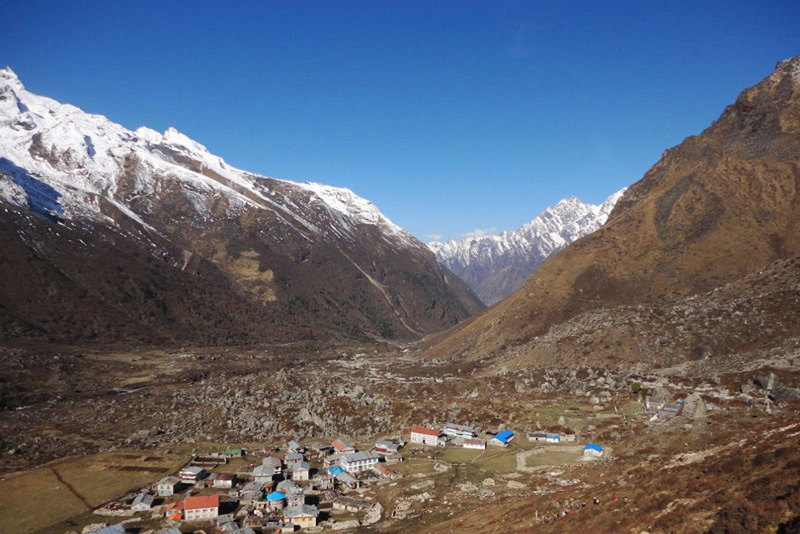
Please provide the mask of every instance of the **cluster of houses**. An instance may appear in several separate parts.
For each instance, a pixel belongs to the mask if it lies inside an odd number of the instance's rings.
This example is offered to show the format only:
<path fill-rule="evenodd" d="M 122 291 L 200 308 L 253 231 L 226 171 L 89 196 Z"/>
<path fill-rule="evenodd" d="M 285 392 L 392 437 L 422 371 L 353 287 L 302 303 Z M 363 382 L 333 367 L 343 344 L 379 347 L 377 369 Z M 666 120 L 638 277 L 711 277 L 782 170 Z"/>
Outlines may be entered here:
<path fill-rule="evenodd" d="M 306 502 L 306 494 L 315 493 L 317 503 L 329 503 L 330 509 L 354 512 L 369 511 L 375 504 L 371 502 L 344 496 L 349 490 L 356 489 L 367 480 L 390 480 L 403 476 L 390 465 L 403 460 L 399 452 L 403 444 L 395 440 L 378 440 L 372 450 L 360 451 L 351 443 L 338 438 L 330 444 L 317 445 L 310 451 L 294 439 L 286 443 L 286 454 L 281 458 L 275 455 L 277 449 L 270 449 L 260 463 L 233 473 L 215 473 L 206 470 L 246 453 L 240 449 L 232 449 L 211 456 L 196 457 L 176 474 L 163 478 L 133 497 L 128 506 L 132 513 L 152 510 L 158 497 L 168 502 L 162 507 L 166 520 L 192 522 L 215 521 L 219 531 L 230 534 L 255 534 L 255 529 L 261 532 L 286 532 L 317 526 L 320 514 L 318 506 Z M 318 461 L 322 468 L 312 469 L 310 457 Z M 208 490 L 227 490 L 223 495 Z M 176 495 L 182 495 L 183 499 L 173 500 Z"/>
<path fill-rule="evenodd" d="M 414 426 L 410 432 L 410 442 L 412 443 L 436 447 L 445 447 L 451 442 L 464 448 L 484 450 L 488 444 L 503 447 L 507 447 L 514 438 L 514 432 L 510 430 L 502 430 L 493 434 L 488 440 L 478 439 L 478 432 L 472 427 L 447 422 L 441 429 L 430 428 L 422 426 Z"/>
<path fill-rule="evenodd" d="M 165 520 L 194 522 L 215 522 L 219 531 L 228 534 L 255 534 L 257 528 L 260 532 L 286 532 L 318 526 L 320 507 L 350 512 L 362 512 L 372 510 L 374 503 L 344 495 L 366 483 L 377 480 L 391 480 L 403 476 L 391 465 L 404 460 L 399 451 L 405 443 L 391 439 L 379 439 L 370 450 L 360 451 L 351 443 L 343 439 L 337 439 L 329 444 L 317 444 L 309 450 L 296 440 L 288 441 L 283 458 L 277 456 L 278 448 L 265 449 L 258 464 L 250 464 L 234 473 L 213 471 L 218 465 L 227 463 L 230 458 L 243 457 L 246 453 L 241 449 L 230 449 L 210 456 L 196 457 L 176 474 L 163 478 L 128 500 L 130 512 L 147 512 L 153 508 L 157 499 L 166 501 L 162 508 Z M 438 429 L 415 425 L 410 432 L 410 443 L 442 448 L 450 444 L 484 451 L 488 445 L 508 447 L 516 435 L 510 429 L 488 434 L 482 439 L 473 427 L 449 423 Z M 562 435 L 543 432 L 528 432 L 528 440 L 549 443 L 575 440 L 575 434 Z M 586 456 L 601 456 L 604 450 L 599 445 L 589 444 L 583 449 Z M 156 534 L 174 534 L 175 528 L 171 527 Z M 118 525 L 112 525 L 119 530 L 103 534 L 123 534 Z M 305 498 L 312 493 L 315 497 L 311 505 Z M 311 460 L 320 467 L 312 469 Z"/>

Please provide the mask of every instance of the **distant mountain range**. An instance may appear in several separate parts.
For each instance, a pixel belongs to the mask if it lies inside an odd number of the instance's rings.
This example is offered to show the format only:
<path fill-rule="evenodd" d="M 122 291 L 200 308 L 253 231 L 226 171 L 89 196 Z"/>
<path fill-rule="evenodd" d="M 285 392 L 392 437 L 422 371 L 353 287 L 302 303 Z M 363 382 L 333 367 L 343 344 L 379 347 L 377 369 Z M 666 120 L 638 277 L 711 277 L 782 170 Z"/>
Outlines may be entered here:
<path fill-rule="evenodd" d="M 467 283 L 485 304 L 490 305 L 504 298 L 520 287 L 545 259 L 572 242 L 596 230 L 604 224 L 615 204 L 625 191 L 624 189 L 612 195 L 600 205 L 587 204 L 574 197 L 562 200 L 555 205 L 548 208 L 537 217 L 517 230 L 494 235 L 453 240 L 446 242 L 429 242 L 428 246 L 436 255 L 440 262 Z"/>
<path fill-rule="evenodd" d="M 388 338 L 411 339 L 452 326 L 483 307 L 462 281 L 442 268 L 428 248 L 382 214 L 373 204 L 348 190 L 312 183 L 295 183 L 234 169 L 199 143 L 171 128 L 162 134 L 144 127 L 131 131 L 103 117 L 28 92 L 10 68 L 0 70 L 0 266 L 0 338 L 21 339 L 164 342 L 233 343 L 267 340 L 338 338 L 363 339 Z"/>
<path fill-rule="evenodd" d="M 567 246 L 542 264 L 518 291 L 462 327 L 455 327 L 430 350 L 430 356 L 460 355 L 468 359 L 492 358 L 499 367 L 606 365 L 661 367 L 708 359 L 707 369 L 723 368 L 727 361 L 744 362 L 797 350 L 800 313 L 800 55 L 777 64 L 775 71 L 758 84 L 743 91 L 705 131 L 666 151 L 660 160 L 620 197 L 605 224 L 597 231 Z"/>

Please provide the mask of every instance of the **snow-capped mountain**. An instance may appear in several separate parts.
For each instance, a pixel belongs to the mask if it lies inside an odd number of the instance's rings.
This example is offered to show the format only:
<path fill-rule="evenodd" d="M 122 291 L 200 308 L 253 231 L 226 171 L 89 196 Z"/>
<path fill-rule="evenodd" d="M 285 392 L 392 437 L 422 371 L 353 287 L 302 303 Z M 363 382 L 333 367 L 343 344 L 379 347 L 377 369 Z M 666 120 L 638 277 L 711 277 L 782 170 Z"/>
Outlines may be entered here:
<path fill-rule="evenodd" d="M 174 270 L 189 276 L 189 280 L 174 280 L 165 293 L 196 283 L 212 283 L 215 288 L 191 289 L 190 293 L 237 295 L 230 304 L 254 323 L 259 316 L 287 331 L 286 338 L 302 330 L 308 335 L 321 328 L 357 336 L 412 336 L 438 330 L 465 318 L 481 307 L 466 287 L 440 267 L 426 246 L 388 219 L 373 204 L 348 190 L 315 183 L 298 183 L 258 175 L 231 167 L 201 144 L 171 128 L 162 134 L 145 127 L 132 131 L 105 118 L 27 91 L 13 71 L 0 69 L 0 204 L 4 205 L 4 221 L 20 230 L 15 235 L 29 252 L 61 274 L 56 293 L 69 286 L 98 296 L 90 280 L 66 269 L 76 256 L 88 254 L 98 240 L 138 255 L 136 261 L 158 261 L 164 276 L 181 278 Z M 28 317 L 34 312 L 0 291 L 0 311 L 22 328 L 41 328 L 40 321 Z M 161 302 L 155 315 L 188 316 L 193 313 Z M 112 294 L 101 297 L 102 305 L 119 308 L 117 289 L 107 288 Z M 97 259 L 100 273 L 117 260 L 109 255 Z M 69 248 L 54 235 L 66 232 L 74 239 Z M 247 326 L 249 337 L 265 337 Z M 143 250 L 150 259 L 138 258 Z"/>
<path fill-rule="evenodd" d="M 612 195 L 600 205 L 587 204 L 574 197 L 562 200 L 555 205 L 548 208 L 537 217 L 514 231 L 506 231 L 496 235 L 451 240 L 445 243 L 431 242 L 427 245 L 436 255 L 439 261 L 468 284 L 484 303 L 490 305 L 504 298 L 520 287 L 542 261 L 570 243 L 596 230 L 604 224 L 615 204 L 626 190 L 622 189 Z"/>

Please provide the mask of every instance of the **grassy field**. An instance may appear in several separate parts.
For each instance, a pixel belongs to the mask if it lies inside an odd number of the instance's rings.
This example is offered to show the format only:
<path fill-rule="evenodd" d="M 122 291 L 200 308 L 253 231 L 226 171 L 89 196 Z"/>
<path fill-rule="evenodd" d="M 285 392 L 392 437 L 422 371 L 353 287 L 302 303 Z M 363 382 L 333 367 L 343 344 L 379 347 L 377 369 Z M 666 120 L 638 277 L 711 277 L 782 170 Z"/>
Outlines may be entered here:
<path fill-rule="evenodd" d="M 153 482 L 178 469 L 189 457 L 185 455 L 172 453 L 168 454 L 152 452 L 118 452 L 68 458 L 31 471 L 24 472 L 0 483 L 0 524 L 3 532 L 23 533 L 43 529 L 122 495 L 145 484 Z"/>
<path fill-rule="evenodd" d="M 485 451 L 479 450 L 453 447 L 449 447 L 442 450 L 440 455 L 436 458 L 448 462 L 472 462 L 481 455 Z"/>
<path fill-rule="evenodd" d="M 493 474 L 507 473 L 516 471 L 516 456 L 515 451 L 507 451 L 505 450 L 499 453 L 492 451 L 487 451 L 487 455 L 483 457 L 475 463 L 488 473 Z M 494 454 L 490 454 L 489 452 L 494 452 Z"/>
<path fill-rule="evenodd" d="M 2 532 L 15 533 L 29 532 L 72 516 L 86 510 L 84 503 L 59 481 L 50 469 L 43 468 L 23 473 L 8 480 L 0 482 L 0 524 Z"/>
<path fill-rule="evenodd" d="M 539 454 L 532 454 L 526 458 L 526 466 L 531 467 L 556 466 L 574 464 L 582 457 L 582 453 L 573 451 L 556 450 L 549 450 Z"/>

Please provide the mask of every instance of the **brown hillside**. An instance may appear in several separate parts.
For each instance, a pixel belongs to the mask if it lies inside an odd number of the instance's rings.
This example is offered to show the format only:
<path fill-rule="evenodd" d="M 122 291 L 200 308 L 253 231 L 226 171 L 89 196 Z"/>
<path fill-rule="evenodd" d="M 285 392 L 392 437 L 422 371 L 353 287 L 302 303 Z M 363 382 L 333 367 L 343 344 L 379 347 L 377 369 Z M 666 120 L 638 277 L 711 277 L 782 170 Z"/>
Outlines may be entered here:
<path fill-rule="evenodd" d="M 662 159 L 625 193 L 603 228 L 573 244 L 545 262 L 519 291 L 448 337 L 429 351 L 436 356 L 469 353 L 471 358 L 480 358 L 516 347 L 518 361 L 537 364 L 553 358 L 553 353 L 534 352 L 537 337 L 547 333 L 553 327 L 590 310 L 649 303 L 706 292 L 741 278 L 774 261 L 800 254 L 800 234 L 797 223 L 800 210 L 800 56 L 779 63 L 774 73 L 740 95 L 735 104 L 728 106 L 719 119 L 701 134 L 689 138 L 663 155 Z"/>

